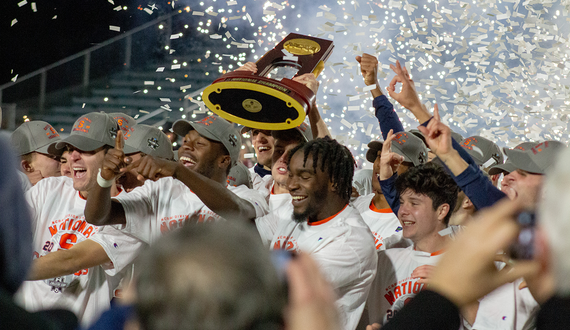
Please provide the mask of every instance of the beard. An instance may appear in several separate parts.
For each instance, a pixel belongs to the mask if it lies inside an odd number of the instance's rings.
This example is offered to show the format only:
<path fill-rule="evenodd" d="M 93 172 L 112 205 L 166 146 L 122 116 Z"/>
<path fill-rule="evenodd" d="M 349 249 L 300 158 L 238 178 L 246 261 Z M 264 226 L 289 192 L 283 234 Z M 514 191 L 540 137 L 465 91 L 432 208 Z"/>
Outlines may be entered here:
<path fill-rule="evenodd" d="M 310 210 L 305 210 L 305 211 L 301 213 L 297 213 L 294 211 L 293 210 L 292 216 L 292 220 L 293 220 L 297 223 L 302 223 L 307 221 L 310 212 L 308 211 Z"/>

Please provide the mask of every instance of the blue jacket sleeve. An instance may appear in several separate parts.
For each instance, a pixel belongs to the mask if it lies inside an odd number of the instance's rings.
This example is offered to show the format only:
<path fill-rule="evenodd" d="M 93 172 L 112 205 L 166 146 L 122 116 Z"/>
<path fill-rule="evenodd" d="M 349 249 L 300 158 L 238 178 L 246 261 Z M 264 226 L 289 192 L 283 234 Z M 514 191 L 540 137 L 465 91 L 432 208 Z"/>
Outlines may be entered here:
<path fill-rule="evenodd" d="M 381 186 L 382 192 L 394 214 L 397 216 L 400 205 L 399 194 L 395 187 L 395 182 L 398 176 L 395 172 L 393 176 L 385 180 L 381 180 L 377 178 L 379 181 Z"/>
<path fill-rule="evenodd" d="M 447 172 L 451 175 L 460 188 L 471 201 L 477 210 L 490 206 L 506 196 L 505 194 L 495 187 L 492 183 L 481 171 L 478 166 L 472 158 L 459 143 L 452 139 L 452 146 L 469 165 L 467 169 L 457 176 L 454 176 L 448 168 L 442 163 Z M 422 126 L 427 126 L 431 119 L 422 124 Z"/>
<path fill-rule="evenodd" d="M 385 140 L 390 129 L 393 129 L 394 133 L 404 131 L 404 129 L 397 114 L 394 110 L 394 107 L 385 95 L 377 96 L 373 101 L 373 105 L 375 109 L 375 115 L 379 122 L 382 135 L 384 140 Z"/>

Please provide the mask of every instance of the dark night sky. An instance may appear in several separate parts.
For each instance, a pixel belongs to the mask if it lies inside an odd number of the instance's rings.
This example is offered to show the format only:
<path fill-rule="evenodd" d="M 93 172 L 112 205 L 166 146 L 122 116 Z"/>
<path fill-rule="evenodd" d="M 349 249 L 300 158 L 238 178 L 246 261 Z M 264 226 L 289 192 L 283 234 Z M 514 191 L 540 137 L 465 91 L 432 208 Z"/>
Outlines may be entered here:
<path fill-rule="evenodd" d="M 18 7 L 19 0 L 2 0 L 0 6 L 0 85 L 10 81 L 15 74 L 23 75 L 50 64 L 117 35 L 157 17 L 160 13 L 149 15 L 145 12 L 137 9 L 138 5 L 145 7 L 152 2 L 141 0 L 113 0 L 114 5 L 105 0 L 81 0 L 77 1 L 67 0 L 36 0 L 37 12 L 32 12 L 31 3 L 35 0 L 29 0 L 25 6 Z M 153 1 L 165 12 L 172 8 L 162 1 Z M 109 31 L 109 25 L 121 26 L 121 32 Z M 112 9 L 120 5 L 129 7 L 125 10 L 116 11 Z M 13 27 L 9 26 L 15 17 L 18 21 Z M 56 15 L 57 19 L 51 19 Z"/>

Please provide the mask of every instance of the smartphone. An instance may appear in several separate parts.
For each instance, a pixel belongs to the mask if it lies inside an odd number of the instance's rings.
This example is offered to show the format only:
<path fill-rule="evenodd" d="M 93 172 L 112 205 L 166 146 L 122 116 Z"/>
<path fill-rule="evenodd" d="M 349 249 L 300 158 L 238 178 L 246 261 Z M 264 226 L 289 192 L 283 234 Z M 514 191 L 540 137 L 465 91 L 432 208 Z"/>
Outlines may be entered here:
<path fill-rule="evenodd" d="M 515 243 L 511 245 L 510 249 L 510 257 L 513 259 L 524 260 L 528 260 L 533 259 L 534 255 L 534 249 L 535 231 L 536 223 L 535 214 L 532 212 L 525 212 L 520 213 L 517 217 L 517 222 L 520 226 L 520 230 L 517 239 Z"/>

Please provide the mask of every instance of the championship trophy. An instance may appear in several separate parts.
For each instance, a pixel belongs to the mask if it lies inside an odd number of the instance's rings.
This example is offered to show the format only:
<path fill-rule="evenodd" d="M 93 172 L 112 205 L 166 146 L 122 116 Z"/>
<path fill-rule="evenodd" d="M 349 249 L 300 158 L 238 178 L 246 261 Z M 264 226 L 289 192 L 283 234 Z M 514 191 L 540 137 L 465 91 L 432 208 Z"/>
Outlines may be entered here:
<path fill-rule="evenodd" d="M 317 77 L 324 68 L 324 64 L 331 54 L 334 47 L 333 41 L 292 33 L 257 61 L 257 73 L 245 71 L 236 71 L 225 74 L 214 82 L 204 90 L 202 98 L 208 108 L 221 117 L 247 127 L 270 130 L 284 130 L 299 126 L 304 120 L 309 111 L 315 96 L 311 90 L 302 84 L 288 78 L 274 79 L 270 77 L 273 72 L 283 69 L 296 71 L 296 77 L 306 73 L 312 73 Z"/>

